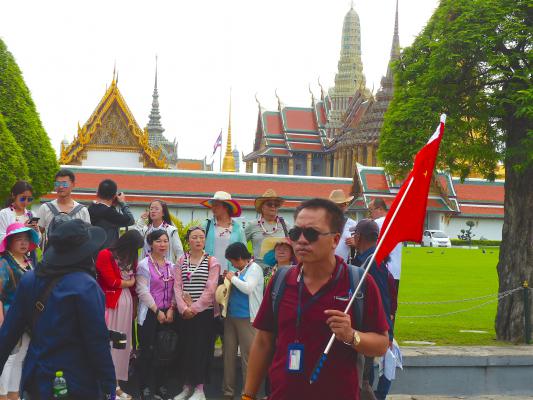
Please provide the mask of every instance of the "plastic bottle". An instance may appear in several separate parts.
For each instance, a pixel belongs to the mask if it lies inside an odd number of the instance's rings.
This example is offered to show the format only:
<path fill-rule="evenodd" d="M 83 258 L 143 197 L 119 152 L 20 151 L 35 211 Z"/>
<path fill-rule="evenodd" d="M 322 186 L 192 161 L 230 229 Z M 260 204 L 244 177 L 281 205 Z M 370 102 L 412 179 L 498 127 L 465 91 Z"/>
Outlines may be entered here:
<path fill-rule="evenodd" d="M 53 383 L 53 398 L 56 399 L 66 399 L 68 398 L 68 394 L 67 383 L 64 377 L 63 376 L 63 372 L 61 371 L 57 371 L 55 375 L 57 375 L 56 376 Z"/>

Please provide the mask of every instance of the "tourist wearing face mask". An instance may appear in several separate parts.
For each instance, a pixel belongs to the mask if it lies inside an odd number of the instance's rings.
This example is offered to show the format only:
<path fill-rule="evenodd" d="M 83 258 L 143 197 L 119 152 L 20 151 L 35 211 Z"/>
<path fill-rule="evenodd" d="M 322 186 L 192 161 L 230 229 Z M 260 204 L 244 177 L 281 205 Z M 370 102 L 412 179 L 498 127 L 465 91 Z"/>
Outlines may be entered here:
<path fill-rule="evenodd" d="M 169 247 L 165 258 L 175 264 L 184 253 L 182 243 L 177 229 L 172 223 L 169 210 L 167 204 L 161 200 L 155 200 L 151 202 L 147 211 L 141 215 L 141 216 L 134 227 L 142 234 L 145 239 L 145 243 L 141 255 L 141 259 L 145 258 L 150 252 L 150 246 L 146 240 L 147 236 L 153 231 L 161 229 L 167 233 L 169 240 Z"/>

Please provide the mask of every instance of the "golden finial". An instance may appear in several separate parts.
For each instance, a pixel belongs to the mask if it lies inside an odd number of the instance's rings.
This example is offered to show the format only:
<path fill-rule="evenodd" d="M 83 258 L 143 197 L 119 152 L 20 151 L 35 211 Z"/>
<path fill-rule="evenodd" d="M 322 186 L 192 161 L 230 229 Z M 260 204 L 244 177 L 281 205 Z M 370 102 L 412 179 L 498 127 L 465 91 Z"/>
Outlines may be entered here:
<path fill-rule="evenodd" d="M 231 133 L 231 87 L 230 89 L 229 115 L 228 130 L 228 134 L 227 139 L 226 150 L 223 161 L 222 170 L 224 172 L 236 172 L 235 165 L 235 159 L 232 154 Z"/>
<path fill-rule="evenodd" d="M 316 106 L 315 105 L 315 99 L 314 94 L 311 88 L 311 83 L 309 83 L 308 86 L 309 92 L 311 95 L 312 103 L 312 107 Z"/>

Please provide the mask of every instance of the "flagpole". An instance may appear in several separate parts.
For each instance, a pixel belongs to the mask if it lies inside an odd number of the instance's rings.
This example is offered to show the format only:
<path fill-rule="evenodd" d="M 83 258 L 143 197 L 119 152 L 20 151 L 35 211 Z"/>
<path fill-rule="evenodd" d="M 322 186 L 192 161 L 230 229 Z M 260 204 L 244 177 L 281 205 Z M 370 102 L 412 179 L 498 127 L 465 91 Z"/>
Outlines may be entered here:
<path fill-rule="evenodd" d="M 414 176 L 412 176 L 405 190 L 391 219 L 379 241 L 374 252 L 371 257 L 363 274 L 348 304 L 345 309 L 344 313 L 348 313 L 357 295 L 360 290 L 369 271 L 375 259 L 376 255 L 380 249 L 385 238 L 397 215 L 414 180 Z M 310 384 L 313 384 L 317 379 L 321 369 L 334 342 L 335 338 L 335 334 L 333 333 L 330 338 L 328 343 L 323 353 L 319 359 L 310 377 Z"/>

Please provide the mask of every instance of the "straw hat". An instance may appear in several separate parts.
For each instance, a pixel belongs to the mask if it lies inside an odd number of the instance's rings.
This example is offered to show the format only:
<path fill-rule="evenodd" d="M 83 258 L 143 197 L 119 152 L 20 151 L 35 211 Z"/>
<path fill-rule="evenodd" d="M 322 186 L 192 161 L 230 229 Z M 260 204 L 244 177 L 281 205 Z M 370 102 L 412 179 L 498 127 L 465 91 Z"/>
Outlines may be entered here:
<path fill-rule="evenodd" d="M 292 247 L 290 242 L 288 238 L 284 237 L 267 237 L 263 239 L 260 250 L 260 255 L 261 259 L 267 252 L 274 250 L 279 244 L 286 244 Z"/>
<path fill-rule="evenodd" d="M 231 282 L 225 277 L 223 284 L 219 285 L 216 290 L 215 294 L 215 298 L 216 302 L 222 306 L 221 313 L 222 317 L 226 317 L 229 299 L 231 288 Z"/>
<path fill-rule="evenodd" d="M 255 208 L 258 213 L 262 213 L 262 207 L 265 202 L 271 200 L 276 201 L 280 203 L 280 207 L 284 202 L 284 199 L 278 196 L 276 192 L 272 189 L 267 189 L 263 194 L 263 195 L 255 199 Z"/>
<path fill-rule="evenodd" d="M 230 212 L 230 217 L 239 217 L 241 214 L 241 207 L 238 202 L 232 199 L 230 194 L 226 192 L 222 191 L 217 191 L 212 198 L 201 202 L 200 204 L 208 208 L 212 208 L 214 201 L 219 201 L 226 204 L 230 206 L 231 211 Z"/>
<path fill-rule="evenodd" d="M 0 253 L 7 251 L 7 243 L 8 237 L 16 234 L 25 232 L 29 232 L 31 240 L 29 248 L 30 251 L 34 250 L 38 246 L 39 242 L 39 237 L 37 232 L 33 228 L 27 227 L 22 223 L 16 222 L 8 226 L 6 231 L 6 235 L 0 243 Z"/>
<path fill-rule="evenodd" d="M 351 202 L 354 198 L 354 196 L 349 196 L 347 197 L 342 189 L 336 189 L 332 191 L 331 192 L 328 199 L 337 204 L 342 204 Z"/>

